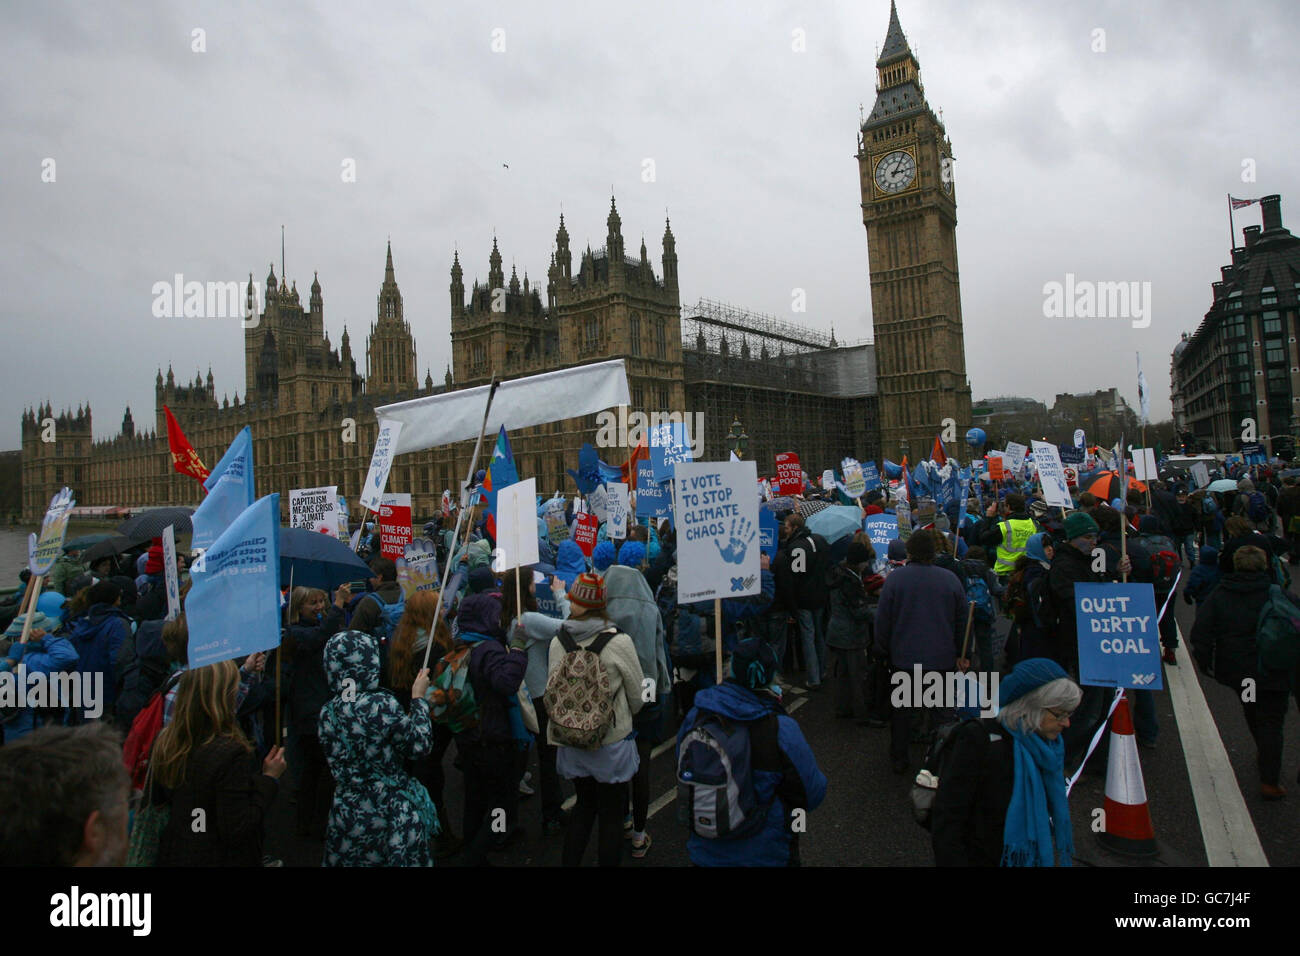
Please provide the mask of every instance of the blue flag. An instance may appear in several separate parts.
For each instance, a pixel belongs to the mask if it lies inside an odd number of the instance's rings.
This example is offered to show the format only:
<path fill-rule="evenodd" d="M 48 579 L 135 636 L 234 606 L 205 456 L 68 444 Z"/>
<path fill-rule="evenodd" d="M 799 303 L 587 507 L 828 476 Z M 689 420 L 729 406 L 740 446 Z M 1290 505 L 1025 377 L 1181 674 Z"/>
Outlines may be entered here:
<path fill-rule="evenodd" d="M 567 469 L 566 472 L 573 478 L 578 489 L 584 495 L 589 494 L 605 482 L 601 474 L 598 453 L 595 447 L 588 443 L 584 443 L 580 449 L 578 470 Z"/>
<path fill-rule="evenodd" d="M 279 578 L 279 494 L 268 495 L 244 510 L 215 541 L 191 570 L 193 585 L 184 605 L 189 632 L 188 658 L 191 669 L 279 646 L 281 630 L 281 600 Z"/>
<path fill-rule="evenodd" d="M 494 540 L 496 535 L 495 514 L 497 495 L 500 490 L 519 481 L 511 447 L 504 426 L 501 426 L 493 455 L 488 467 L 482 489 L 486 504 L 486 526 L 489 534 Z"/>
<path fill-rule="evenodd" d="M 221 535 L 255 500 L 253 448 L 251 430 L 248 426 L 242 429 L 204 483 L 208 495 L 192 516 L 192 549 L 208 549 Z"/>

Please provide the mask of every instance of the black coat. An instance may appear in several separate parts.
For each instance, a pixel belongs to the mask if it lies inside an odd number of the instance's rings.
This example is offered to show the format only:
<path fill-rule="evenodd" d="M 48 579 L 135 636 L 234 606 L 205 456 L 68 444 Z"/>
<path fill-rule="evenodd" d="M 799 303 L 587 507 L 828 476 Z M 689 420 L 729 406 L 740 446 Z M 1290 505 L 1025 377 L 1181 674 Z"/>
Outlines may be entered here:
<path fill-rule="evenodd" d="M 1221 683 L 1240 693 L 1242 679 L 1255 679 L 1259 690 L 1288 690 L 1290 675 L 1284 672 L 1259 674 L 1256 628 L 1260 612 L 1267 600 L 1272 582 L 1267 572 L 1234 572 L 1224 576 L 1208 597 L 1199 605 L 1191 636 L 1192 648 L 1199 666 Z"/>
<path fill-rule="evenodd" d="M 830 547 L 824 536 L 810 533 L 806 527 L 800 529 L 783 544 L 772 567 L 776 588 L 774 604 L 790 612 L 803 609 L 820 610 L 827 606 L 829 596 L 827 578 L 831 564 Z M 803 570 L 795 572 L 793 565 L 798 551 L 803 551 Z"/>
<path fill-rule="evenodd" d="M 994 718 L 970 721 L 958 729 L 940 779 L 939 789 L 932 808 L 931 826 L 936 866 L 999 866 L 1001 861 L 1006 813 L 1014 787 L 1014 761 L 1013 738 Z"/>
<path fill-rule="evenodd" d="M 333 695 L 329 689 L 324 671 L 323 650 L 328 639 L 343 628 L 343 611 L 331 603 L 320 623 L 315 625 L 299 622 L 288 627 L 288 633 L 293 643 L 292 676 L 289 695 L 291 720 L 296 733 L 312 735 L 317 734 L 317 718 L 322 707 Z"/>
<path fill-rule="evenodd" d="M 1067 670 L 1071 670 L 1078 660 L 1077 645 L 1076 606 L 1074 596 L 1074 585 L 1079 582 L 1102 582 L 1108 579 L 1106 575 L 1092 571 L 1092 555 L 1081 552 L 1068 542 L 1055 551 L 1048 578 L 1051 606 L 1056 616 L 1056 646 L 1068 660 L 1068 664 L 1063 663 Z"/>
<path fill-rule="evenodd" d="M 256 867 L 262 865 L 264 818 L 278 790 L 278 781 L 261 773 L 255 755 L 230 738 L 219 738 L 200 747 L 190 755 L 184 781 L 171 793 L 156 785 L 155 799 L 171 803 L 170 819 L 161 836 L 157 866 L 235 866 Z"/>

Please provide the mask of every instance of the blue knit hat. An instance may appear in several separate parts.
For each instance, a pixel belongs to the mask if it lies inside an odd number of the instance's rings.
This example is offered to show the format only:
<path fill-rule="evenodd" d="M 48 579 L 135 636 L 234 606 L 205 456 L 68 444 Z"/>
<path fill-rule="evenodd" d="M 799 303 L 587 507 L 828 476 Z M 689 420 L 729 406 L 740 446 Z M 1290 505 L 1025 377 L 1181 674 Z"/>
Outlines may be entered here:
<path fill-rule="evenodd" d="M 612 541 L 606 540 L 596 545 L 591 556 L 592 564 L 596 571 L 602 573 L 616 561 L 616 551 Z"/>
<path fill-rule="evenodd" d="M 779 664 L 775 652 L 769 643 L 757 638 L 750 638 L 737 643 L 732 652 L 731 663 L 731 675 L 734 680 L 751 689 L 761 689 L 771 685 L 775 678 Z"/>
<path fill-rule="evenodd" d="M 620 565 L 635 568 L 639 568 L 646 558 L 646 546 L 638 541 L 626 541 L 618 552 L 617 563 Z"/>
<path fill-rule="evenodd" d="M 1033 559 L 1041 561 L 1048 561 L 1044 547 L 1052 544 L 1051 535 L 1045 532 L 1041 532 L 1031 536 L 1026 543 L 1026 552 L 1027 556 Z"/>
<path fill-rule="evenodd" d="M 1039 657 L 1022 660 L 1011 673 L 1001 680 L 998 689 L 999 707 L 1005 707 L 1021 697 L 1055 680 L 1069 676 L 1054 660 Z"/>

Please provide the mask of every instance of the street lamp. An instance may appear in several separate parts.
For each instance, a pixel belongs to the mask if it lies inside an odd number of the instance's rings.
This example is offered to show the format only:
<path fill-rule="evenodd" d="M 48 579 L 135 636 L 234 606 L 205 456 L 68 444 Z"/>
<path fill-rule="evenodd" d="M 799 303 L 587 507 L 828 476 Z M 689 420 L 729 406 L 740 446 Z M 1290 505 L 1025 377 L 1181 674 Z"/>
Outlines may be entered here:
<path fill-rule="evenodd" d="M 906 459 L 908 457 L 910 446 L 908 440 L 905 438 L 901 438 L 899 444 L 900 454 L 902 459 Z"/>
<path fill-rule="evenodd" d="M 745 432 L 738 416 L 734 416 L 729 432 L 726 437 L 726 443 L 730 451 L 736 454 L 738 458 L 744 458 L 748 449 L 749 437 Z"/>

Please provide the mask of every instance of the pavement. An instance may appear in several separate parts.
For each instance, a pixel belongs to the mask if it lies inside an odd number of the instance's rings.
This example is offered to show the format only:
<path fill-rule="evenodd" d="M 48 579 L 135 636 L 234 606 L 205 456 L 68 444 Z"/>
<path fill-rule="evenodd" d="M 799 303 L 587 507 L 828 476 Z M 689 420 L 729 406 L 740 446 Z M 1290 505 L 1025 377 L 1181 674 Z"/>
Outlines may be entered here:
<path fill-rule="evenodd" d="M 1105 799 L 1105 755 L 1093 756 L 1096 772 L 1085 772 L 1070 796 L 1077 866 L 1300 866 L 1300 787 L 1295 782 L 1300 763 L 1300 713 L 1292 706 L 1286 720 L 1282 783 L 1291 792 L 1286 800 L 1270 803 L 1260 798 L 1254 746 L 1235 693 L 1198 673 L 1185 650 L 1195 611 L 1177 596 L 1172 604 L 1184 643 L 1178 667 L 1164 666 L 1165 690 L 1154 692 L 1160 729 L 1155 748 L 1138 750 L 1160 854 L 1155 860 L 1131 861 L 1102 850 L 1090 828 Z M 895 776 L 890 767 L 888 730 L 858 726 L 853 720 L 836 720 L 830 692 L 806 693 L 796 686 L 787 695 L 787 709 L 798 721 L 830 783 L 824 804 L 809 815 L 799 849 L 805 866 L 932 866 L 930 835 L 910 818 L 910 781 L 924 754 L 923 745 L 912 745 L 912 772 Z M 640 861 L 625 855 L 623 866 L 688 866 L 685 828 L 677 822 L 672 739 L 654 749 L 651 765 L 650 852 Z M 521 799 L 522 840 L 490 857 L 496 866 L 560 866 L 563 834 L 542 834 L 539 796 Z M 290 866 L 319 866 L 322 845 L 295 837 L 291 801 L 283 791 L 268 819 L 267 852 Z M 448 813 L 454 830 L 460 832 L 462 777 L 453 766 L 454 744 L 446 756 Z M 584 863 L 595 864 L 594 830 Z M 529 759 L 535 785 L 539 776 L 535 754 Z M 456 866 L 455 857 L 437 864 Z"/>

